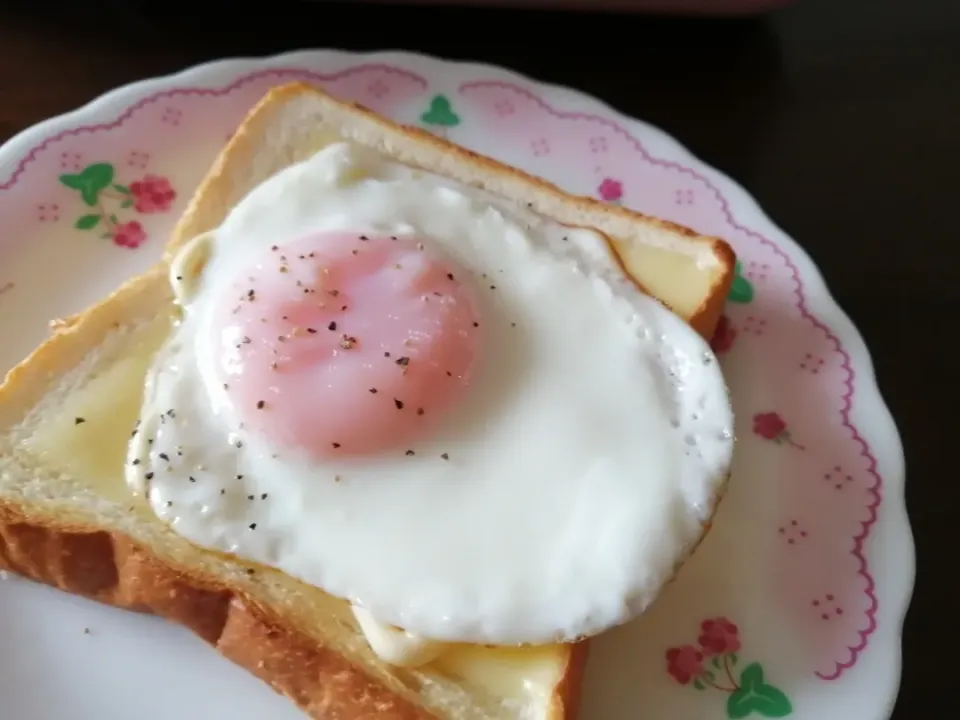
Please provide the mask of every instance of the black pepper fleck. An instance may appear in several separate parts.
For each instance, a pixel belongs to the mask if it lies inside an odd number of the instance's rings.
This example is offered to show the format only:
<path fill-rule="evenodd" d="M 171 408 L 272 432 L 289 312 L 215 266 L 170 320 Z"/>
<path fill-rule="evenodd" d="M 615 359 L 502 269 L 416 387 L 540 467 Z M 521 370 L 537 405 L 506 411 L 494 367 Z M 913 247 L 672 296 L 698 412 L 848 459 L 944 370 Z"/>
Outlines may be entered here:
<path fill-rule="evenodd" d="M 265 405 L 265 401 L 263 400 L 259 400 L 257 403 L 257 409 L 263 409 Z"/>
<path fill-rule="evenodd" d="M 328 330 L 333 331 L 337 330 L 337 324 L 335 321 L 331 321 L 328 325 Z"/>
<path fill-rule="evenodd" d="M 83 423 L 86 421 L 85 418 L 81 417 L 76 417 L 75 420 L 75 425 L 78 425 Z"/>
<path fill-rule="evenodd" d="M 408 449 L 405 453 L 406 456 L 411 456 L 415 455 L 415 454 L 414 450 L 410 449 Z"/>
<path fill-rule="evenodd" d="M 371 394 L 375 394 L 378 392 L 376 388 L 370 388 L 369 391 Z"/>
<path fill-rule="evenodd" d="M 449 456 L 448 453 L 444 452 L 445 453 L 441 453 L 441 458 L 445 460 L 449 460 Z"/>
<path fill-rule="evenodd" d="M 145 479 L 150 480 L 154 477 L 154 473 L 152 472 L 147 472 L 145 475 Z"/>
<path fill-rule="evenodd" d="M 252 523 L 249 525 L 249 529 L 254 530 L 256 529 L 257 525 L 257 523 Z"/>
<path fill-rule="evenodd" d="M 188 481 L 192 483 L 195 483 L 196 481 L 195 477 L 191 476 L 188 476 Z"/>
<path fill-rule="evenodd" d="M 404 367 L 409 366 L 409 357 L 404 356 L 399 358 L 394 362 L 399 366 Z"/>
<path fill-rule="evenodd" d="M 425 414 L 424 408 L 418 408 L 417 411 L 417 415 L 421 415 L 421 416 Z"/>
<path fill-rule="evenodd" d="M 159 453 L 158 457 L 163 460 L 169 462 L 170 459 L 168 454 L 166 453 Z"/>
<path fill-rule="evenodd" d="M 310 334 L 316 334 L 317 332 L 316 328 L 308 327 L 306 331 Z"/>
<path fill-rule="evenodd" d="M 139 458 L 136 458 L 132 460 L 132 465 L 135 465 L 133 466 L 139 465 L 141 461 Z"/>
<path fill-rule="evenodd" d="M 337 442 L 333 442 L 332 445 L 333 448 L 336 449 L 341 447 L 341 444 Z"/>
<path fill-rule="evenodd" d="M 448 279 L 452 281 L 455 279 L 453 274 L 452 273 L 448 273 L 447 276 Z"/>
<path fill-rule="evenodd" d="M 254 500 L 255 496 L 251 494 L 247 496 L 248 500 Z"/>
<path fill-rule="evenodd" d="M 265 500 L 268 496 L 268 494 L 266 493 L 262 493 L 260 497 L 261 497 L 261 500 Z"/>
<path fill-rule="evenodd" d="M 394 398 L 394 402 L 397 409 L 403 409 L 404 405 L 404 404 L 401 400 Z"/>

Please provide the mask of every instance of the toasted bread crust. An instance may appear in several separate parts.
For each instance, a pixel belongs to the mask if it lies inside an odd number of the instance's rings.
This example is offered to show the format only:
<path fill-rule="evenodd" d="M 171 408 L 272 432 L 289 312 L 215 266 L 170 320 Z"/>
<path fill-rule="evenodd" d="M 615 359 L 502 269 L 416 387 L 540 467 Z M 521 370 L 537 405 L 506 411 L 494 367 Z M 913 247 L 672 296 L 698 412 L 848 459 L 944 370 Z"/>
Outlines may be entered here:
<path fill-rule="evenodd" d="M 187 569 L 175 567 L 124 535 L 87 527 L 62 527 L 52 518 L 32 519 L 10 504 L 0 504 L 0 568 L 68 592 L 121 608 L 156 615 L 185 626 L 226 656 L 288 697 L 311 717 L 320 720 L 438 720 L 436 716 L 397 696 L 339 654 L 294 631 L 244 593 L 220 585 Z"/>

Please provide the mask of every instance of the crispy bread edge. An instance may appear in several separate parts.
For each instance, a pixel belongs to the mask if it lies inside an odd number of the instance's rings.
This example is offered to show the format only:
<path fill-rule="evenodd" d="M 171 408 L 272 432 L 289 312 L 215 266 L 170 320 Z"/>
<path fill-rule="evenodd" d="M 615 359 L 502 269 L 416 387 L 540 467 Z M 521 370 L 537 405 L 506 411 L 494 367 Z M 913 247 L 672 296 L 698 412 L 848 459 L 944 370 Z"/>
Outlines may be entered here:
<path fill-rule="evenodd" d="M 175 567 L 126 536 L 92 527 L 60 525 L 54 517 L 35 517 L 10 504 L 0 502 L 0 567 L 67 592 L 125 609 L 157 615 L 184 626 L 215 647 L 221 654 L 266 682 L 314 718 L 326 720 L 438 720 L 434 715 L 397 696 L 337 653 L 290 629 L 268 608 L 260 606 L 252 598 L 186 568 Z"/>

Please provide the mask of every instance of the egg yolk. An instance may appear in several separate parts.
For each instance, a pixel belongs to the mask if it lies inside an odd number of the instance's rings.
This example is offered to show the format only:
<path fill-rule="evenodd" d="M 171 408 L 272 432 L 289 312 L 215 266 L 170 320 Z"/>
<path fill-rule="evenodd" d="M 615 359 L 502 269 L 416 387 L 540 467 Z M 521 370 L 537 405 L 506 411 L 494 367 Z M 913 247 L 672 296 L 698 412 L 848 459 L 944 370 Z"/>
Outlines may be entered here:
<path fill-rule="evenodd" d="M 402 447 L 423 436 L 466 390 L 477 355 L 480 327 L 476 298 L 451 263 L 414 238 L 339 232 L 315 233 L 281 246 L 268 247 L 231 285 L 216 308 L 217 370 L 242 426 L 276 446 L 299 449 L 318 459 L 377 452 Z"/>

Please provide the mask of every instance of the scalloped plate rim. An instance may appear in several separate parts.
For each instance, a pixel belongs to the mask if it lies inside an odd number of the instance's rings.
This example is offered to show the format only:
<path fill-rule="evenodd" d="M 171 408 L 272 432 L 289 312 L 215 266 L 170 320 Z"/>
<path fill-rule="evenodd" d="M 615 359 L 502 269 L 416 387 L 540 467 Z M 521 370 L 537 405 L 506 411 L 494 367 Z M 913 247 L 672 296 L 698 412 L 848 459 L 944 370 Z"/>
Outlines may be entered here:
<path fill-rule="evenodd" d="M 642 134 L 653 137 L 669 151 L 665 155 L 695 167 L 727 196 L 732 213 L 740 224 L 747 215 L 751 231 L 767 235 L 787 251 L 803 279 L 803 289 L 811 314 L 829 321 L 831 331 L 838 338 L 856 370 L 857 378 L 850 415 L 862 416 L 864 404 L 874 407 L 869 430 L 863 431 L 861 422 L 854 423 L 863 436 L 874 436 L 868 444 L 872 449 L 885 445 L 881 511 L 889 515 L 886 532 L 897 533 L 906 553 L 903 562 L 904 583 L 899 603 L 887 602 L 893 605 L 885 635 L 895 635 L 897 656 L 891 669 L 896 680 L 888 699 L 889 716 L 897 699 L 902 673 L 902 629 L 915 587 L 916 571 L 916 550 L 905 498 L 906 469 L 902 438 L 877 382 L 872 358 L 861 333 L 830 292 L 822 272 L 803 247 L 772 220 L 744 187 L 721 171 L 698 158 L 669 133 L 645 121 L 629 116 L 582 90 L 538 80 L 528 75 L 486 63 L 445 59 L 418 52 L 395 50 L 364 52 L 329 48 L 325 49 L 300 49 L 272 55 L 229 57 L 198 64 L 170 74 L 130 82 L 106 92 L 73 110 L 48 118 L 15 134 L 0 146 L 0 168 L 7 157 L 14 162 L 9 172 L 0 178 L 0 192 L 8 188 L 17 171 L 16 162 L 35 145 L 64 130 L 90 122 L 90 116 L 113 119 L 138 99 L 182 85 L 215 89 L 226 84 L 205 79 L 229 68 L 233 77 L 273 67 L 292 67 L 305 64 L 319 54 L 369 63 L 395 64 L 407 68 L 438 63 L 472 71 L 487 80 L 498 79 L 529 87 L 538 96 L 551 96 L 551 105 L 577 104 L 593 114 L 606 116 L 628 128 L 642 128 Z M 879 626 L 873 633 L 874 643 L 882 631 Z M 876 442 L 875 436 L 885 437 L 886 443 Z M 662 160 L 662 151 L 649 154 Z M 758 223 L 767 227 L 756 230 Z"/>

